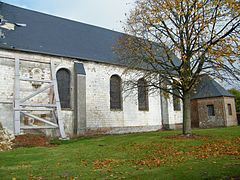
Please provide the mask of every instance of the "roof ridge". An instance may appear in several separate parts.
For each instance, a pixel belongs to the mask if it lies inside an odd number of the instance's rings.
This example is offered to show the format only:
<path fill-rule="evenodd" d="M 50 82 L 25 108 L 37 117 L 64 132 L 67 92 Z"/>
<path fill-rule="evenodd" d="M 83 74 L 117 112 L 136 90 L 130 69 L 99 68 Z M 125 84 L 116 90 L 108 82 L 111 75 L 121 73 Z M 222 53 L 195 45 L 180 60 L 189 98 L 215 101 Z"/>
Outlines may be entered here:
<path fill-rule="evenodd" d="M 37 13 L 43 15 L 56 18 L 64 20 L 73 22 L 74 23 L 78 23 L 88 26 L 95 28 L 98 28 L 103 30 L 110 31 L 115 33 L 126 34 L 126 33 L 121 32 L 114 30 L 109 29 L 104 27 L 99 26 L 86 23 L 71 19 L 65 18 L 60 16 L 49 14 L 45 12 L 41 12 L 37 10 L 28 9 L 27 7 L 23 7 L 14 5 L 0 1 L 0 5 L 6 4 L 4 5 L 12 6 L 12 7 L 24 10 L 34 12 L 32 13 Z"/>

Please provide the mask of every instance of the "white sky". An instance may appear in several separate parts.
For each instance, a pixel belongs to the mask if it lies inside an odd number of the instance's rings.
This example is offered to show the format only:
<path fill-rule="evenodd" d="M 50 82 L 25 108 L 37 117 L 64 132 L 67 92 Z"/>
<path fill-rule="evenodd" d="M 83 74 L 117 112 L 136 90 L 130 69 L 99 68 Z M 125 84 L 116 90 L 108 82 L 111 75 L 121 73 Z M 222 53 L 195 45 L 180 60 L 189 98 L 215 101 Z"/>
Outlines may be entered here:
<path fill-rule="evenodd" d="M 120 21 L 124 22 L 126 18 L 125 14 L 130 12 L 129 11 L 133 8 L 135 0 L 1 0 L 3 2 L 33 10 L 70 19 L 78 21 L 89 24 L 98 26 L 117 31 L 123 31 L 123 25 Z"/>

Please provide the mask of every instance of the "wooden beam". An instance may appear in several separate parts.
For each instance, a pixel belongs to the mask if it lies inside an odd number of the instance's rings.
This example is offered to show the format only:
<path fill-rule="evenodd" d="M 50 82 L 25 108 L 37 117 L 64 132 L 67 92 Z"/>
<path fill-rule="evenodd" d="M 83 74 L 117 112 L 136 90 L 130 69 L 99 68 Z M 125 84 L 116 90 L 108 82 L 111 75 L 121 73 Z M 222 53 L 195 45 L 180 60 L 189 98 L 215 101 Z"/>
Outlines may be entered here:
<path fill-rule="evenodd" d="M 56 127 L 58 127 L 58 125 L 52 122 L 50 122 L 50 121 L 39 117 L 35 115 L 30 114 L 25 112 L 20 112 L 27 116 L 40 121 L 53 126 Z"/>
<path fill-rule="evenodd" d="M 18 108 L 20 109 L 14 108 L 14 111 L 52 111 L 55 109 L 51 108 L 52 109 L 48 108 Z"/>
<path fill-rule="evenodd" d="M 55 108 L 56 108 L 56 105 L 54 104 L 26 104 L 22 103 L 24 104 L 20 104 L 20 106 L 27 107 L 47 107 L 52 108 L 50 107 Z"/>
<path fill-rule="evenodd" d="M 20 77 L 19 68 L 20 62 L 19 64 L 19 59 L 17 56 L 15 59 L 15 83 L 14 100 L 14 108 L 20 108 L 20 83 L 19 79 Z M 14 114 L 14 134 L 18 135 L 19 133 L 20 135 L 20 113 L 19 111 L 15 111 Z"/>
<path fill-rule="evenodd" d="M 59 97 L 58 88 L 57 80 L 56 75 L 55 66 L 52 60 L 51 63 L 51 74 L 54 85 L 53 87 L 54 89 L 54 94 L 56 106 L 57 106 L 56 111 L 57 117 L 61 138 L 65 139 L 66 138 L 65 129 L 64 131 L 64 126 L 61 115 L 61 106 Z"/>
<path fill-rule="evenodd" d="M 58 127 L 50 126 L 37 126 L 33 125 L 35 126 L 29 126 L 25 125 L 20 127 L 22 128 L 20 129 L 26 129 L 24 130 L 31 129 L 55 129 Z"/>
<path fill-rule="evenodd" d="M 41 93 L 42 92 L 43 92 L 53 86 L 53 83 L 50 84 L 40 89 L 26 97 L 20 100 L 20 103 L 22 103 L 37 95 Z"/>
<path fill-rule="evenodd" d="M 52 83 L 52 80 L 40 80 L 29 78 L 22 78 L 24 77 L 20 78 L 20 81 L 30 81 L 37 82 L 48 83 Z"/>

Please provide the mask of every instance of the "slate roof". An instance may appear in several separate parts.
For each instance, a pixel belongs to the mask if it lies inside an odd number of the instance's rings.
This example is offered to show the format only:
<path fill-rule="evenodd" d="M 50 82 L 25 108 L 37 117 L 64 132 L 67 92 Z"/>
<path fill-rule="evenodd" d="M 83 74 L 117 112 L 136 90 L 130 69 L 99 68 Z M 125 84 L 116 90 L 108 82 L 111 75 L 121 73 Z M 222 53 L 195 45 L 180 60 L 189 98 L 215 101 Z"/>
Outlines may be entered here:
<path fill-rule="evenodd" d="M 0 1 L 0 16 L 1 16 L 10 23 L 17 23 L 26 24 L 26 27 L 20 27 L 16 26 L 14 30 L 2 30 L 6 38 L 0 38 L 0 48 L 20 50 L 22 51 L 39 53 L 80 59 L 114 64 L 122 64 L 113 50 L 119 38 L 125 34 L 106 29 L 66 19 L 18 7 L 4 3 Z M 197 93 L 191 99 L 196 99 L 210 97 L 228 96 L 230 97 L 234 96 L 229 93 L 215 81 L 207 77 L 203 77 L 197 88 L 198 89 Z M 178 62 L 177 57 L 174 62 Z"/>
<path fill-rule="evenodd" d="M 213 79 L 208 76 L 203 76 L 200 81 L 196 88 L 197 91 L 196 94 L 193 95 L 191 99 L 197 99 L 213 97 L 235 97 L 226 90 L 218 83 Z"/>
<path fill-rule="evenodd" d="M 21 51 L 33 52 L 45 54 L 54 55 L 79 59 L 120 65 L 124 65 L 124 62 L 119 59 L 114 49 L 117 45 L 118 39 L 126 34 L 91 25 L 62 18 L 26 9 L 14 6 L 0 1 L 0 16 L 3 16 L 3 19 L 10 23 L 26 24 L 26 27 L 15 26 L 15 30 L 3 30 L 6 38 L 0 38 L 0 48 L 20 50 Z M 173 53 L 173 60 L 175 64 L 180 64 L 179 60 Z M 150 67 L 142 67 L 147 69 Z"/>
<path fill-rule="evenodd" d="M 19 23 L 26 24 L 26 27 L 20 27 L 16 26 L 14 30 L 4 30 L 5 37 L 4 39 L 0 38 L 0 48 L 14 49 L 24 51 L 55 55 L 66 57 L 71 57 L 86 60 L 90 60 L 115 64 L 119 64 L 117 56 L 113 51 L 113 47 L 116 45 L 118 38 L 124 35 L 121 33 L 98 27 L 78 22 L 41 13 L 0 2 L 0 15 L 2 15 L 4 19 L 11 23 Z"/>

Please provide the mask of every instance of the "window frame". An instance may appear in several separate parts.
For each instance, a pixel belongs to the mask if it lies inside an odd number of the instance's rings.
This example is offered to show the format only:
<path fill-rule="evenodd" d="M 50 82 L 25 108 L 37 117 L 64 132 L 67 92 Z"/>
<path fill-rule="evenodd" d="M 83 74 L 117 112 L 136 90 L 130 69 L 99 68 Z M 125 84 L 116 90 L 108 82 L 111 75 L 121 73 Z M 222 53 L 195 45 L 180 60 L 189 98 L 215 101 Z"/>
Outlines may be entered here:
<path fill-rule="evenodd" d="M 139 78 L 141 79 L 138 79 L 137 83 L 138 91 L 138 110 L 141 111 L 149 111 L 149 94 L 147 85 L 147 81 L 143 78 Z M 144 92 L 144 101 L 140 106 L 140 101 L 141 103 L 140 98 L 141 100 L 140 91 L 140 86 L 143 84 L 143 86 L 141 88 L 145 89 L 143 90 Z M 142 84 L 140 84 L 141 82 Z"/>
<path fill-rule="evenodd" d="M 57 68 L 56 74 L 56 78 L 58 87 L 59 101 L 60 99 L 61 109 L 64 110 L 71 110 L 72 108 L 72 94 L 71 90 L 72 76 L 71 77 L 72 73 L 71 72 L 68 68 L 62 67 L 58 69 Z M 68 73 L 69 79 L 69 98 L 68 107 L 63 107 L 61 101 L 59 90 L 58 75 L 59 71 L 62 71 L 63 70 Z"/>
<path fill-rule="evenodd" d="M 207 107 L 208 117 L 212 117 L 216 115 L 215 113 L 215 109 L 214 104 L 208 104 Z"/>
<path fill-rule="evenodd" d="M 110 79 L 109 96 L 110 94 L 110 110 L 113 111 L 121 111 L 123 110 L 123 106 L 122 93 L 122 80 L 120 76 L 116 74 L 115 74 L 111 76 Z M 112 96 L 112 88 L 111 90 L 112 86 L 111 83 L 113 83 L 112 80 L 113 82 L 113 78 L 117 78 L 119 81 L 119 94 L 118 92 L 119 98 L 119 103 L 121 104 L 118 104 L 118 107 L 113 107 L 116 106 L 111 103 L 113 103 L 112 98 L 115 98 L 113 97 Z"/>
<path fill-rule="evenodd" d="M 227 104 L 228 114 L 230 116 L 232 116 L 233 115 L 232 108 L 231 104 Z"/>
<path fill-rule="evenodd" d="M 173 99 L 173 110 L 176 111 L 181 111 L 182 107 L 181 109 L 181 99 L 174 94 L 179 94 L 178 90 L 173 88 L 173 97 L 172 95 Z"/>

